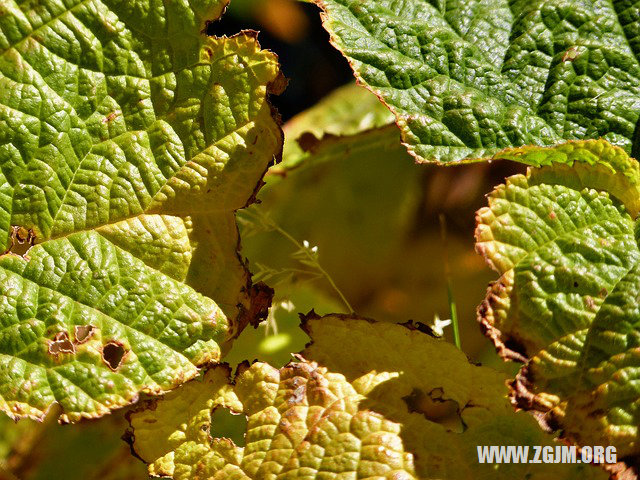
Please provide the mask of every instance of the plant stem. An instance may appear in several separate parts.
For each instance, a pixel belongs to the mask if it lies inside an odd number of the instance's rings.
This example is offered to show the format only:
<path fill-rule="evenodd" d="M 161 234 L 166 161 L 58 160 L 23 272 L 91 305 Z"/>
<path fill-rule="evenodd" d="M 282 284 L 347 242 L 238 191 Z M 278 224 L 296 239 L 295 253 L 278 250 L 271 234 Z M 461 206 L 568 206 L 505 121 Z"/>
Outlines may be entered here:
<path fill-rule="evenodd" d="M 458 321 L 456 304 L 454 298 L 451 279 L 451 275 L 448 254 L 447 243 L 446 220 L 445 216 L 441 213 L 439 216 L 440 225 L 443 248 L 443 252 L 444 270 L 447 289 L 448 300 L 453 331 L 454 343 L 457 348 L 461 350 L 461 344 Z"/>
<path fill-rule="evenodd" d="M 330 275 L 325 271 L 314 256 L 296 239 L 290 234 L 276 224 L 273 224 L 275 230 L 301 250 L 305 251 L 308 259 L 312 262 L 317 269 L 325 278 L 334 290 L 339 296 L 351 314 L 353 314 L 354 310 L 346 298 L 337 286 Z"/>
<path fill-rule="evenodd" d="M 344 295 L 335 283 L 330 275 L 322 267 L 317 259 L 312 254 L 309 250 L 294 237 L 278 225 L 266 215 L 261 212 L 255 213 L 247 209 L 243 210 L 243 214 L 262 224 L 267 224 L 269 228 L 277 232 L 297 247 L 300 251 L 304 251 L 309 261 L 328 282 L 348 309 L 349 313 L 353 314 L 354 310 Z"/>

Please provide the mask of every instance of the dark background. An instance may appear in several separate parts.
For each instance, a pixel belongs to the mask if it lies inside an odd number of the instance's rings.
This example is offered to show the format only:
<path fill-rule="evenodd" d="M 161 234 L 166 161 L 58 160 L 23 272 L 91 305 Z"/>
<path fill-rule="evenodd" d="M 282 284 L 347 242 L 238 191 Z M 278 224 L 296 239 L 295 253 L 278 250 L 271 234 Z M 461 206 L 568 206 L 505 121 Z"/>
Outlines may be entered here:
<path fill-rule="evenodd" d="M 283 73 L 289 81 L 289 85 L 281 95 L 272 97 L 272 103 L 276 106 L 284 121 L 315 104 L 336 87 L 352 81 L 353 77 L 347 61 L 329 42 L 329 37 L 326 31 L 322 28 L 319 10 L 315 5 L 291 0 L 233 0 L 222 19 L 209 24 L 207 33 L 218 36 L 223 35 L 231 36 L 244 29 L 251 29 L 259 31 L 259 41 L 262 47 L 271 50 L 278 55 Z"/>

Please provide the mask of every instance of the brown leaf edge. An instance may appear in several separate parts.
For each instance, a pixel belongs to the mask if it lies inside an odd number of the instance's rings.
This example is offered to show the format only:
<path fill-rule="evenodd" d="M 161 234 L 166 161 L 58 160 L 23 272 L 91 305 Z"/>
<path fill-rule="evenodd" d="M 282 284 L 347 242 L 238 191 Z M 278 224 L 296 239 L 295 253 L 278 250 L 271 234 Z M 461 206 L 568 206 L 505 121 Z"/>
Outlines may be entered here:
<path fill-rule="evenodd" d="M 343 321 L 356 320 L 360 320 L 365 321 L 371 324 L 381 323 L 379 321 L 371 318 L 359 316 L 358 314 L 332 313 L 321 315 L 317 314 L 313 308 L 307 314 L 299 313 L 298 315 L 300 319 L 300 328 L 311 338 L 312 331 L 309 321 L 314 320 L 321 319 L 326 317 L 337 318 Z M 433 331 L 431 327 L 421 322 L 410 319 L 402 323 L 395 323 L 395 325 L 401 326 L 411 331 L 418 331 L 437 339 L 442 338 Z M 305 346 L 303 352 L 314 342 L 311 339 Z"/>
<path fill-rule="evenodd" d="M 528 361 L 516 375 L 514 379 L 508 382 L 509 392 L 509 399 L 516 410 L 524 410 L 531 414 L 537 421 L 541 429 L 551 434 L 559 433 L 558 439 L 562 440 L 569 445 L 577 445 L 578 457 L 582 448 L 572 438 L 565 433 L 561 417 L 549 403 L 543 401 L 539 396 L 534 393 L 535 387 L 535 379 L 529 368 Z M 599 466 L 610 475 L 610 480 L 638 480 L 640 476 L 640 456 L 628 456 L 618 459 L 616 464 L 599 464 Z"/>
<path fill-rule="evenodd" d="M 510 297 L 513 289 L 513 281 L 511 272 L 506 272 L 501 277 L 494 281 L 490 282 L 486 292 L 485 298 L 476 309 L 477 320 L 484 335 L 491 340 L 499 356 L 506 361 L 513 361 L 522 363 L 526 363 L 528 358 L 524 342 L 520 339 L 512 332 L 504 332 L 495 326 L 495 313 L 498 308 L 505 297 Z M 476 251 L 484 257 L 481 247 L 476 243 Z M 515 302 L 515 299 L 510 299 Z"/>
<path fill-rule="evenodd" d="M 517 303 L 517 299 L 511 296 L 513 287 L 513 272 L 510 270 L 501 275 L 497 280 L 489 283 L 485 298 L 477 308 L 477 320 L 484 335 L 491 340 L 499 356 L 506 361 L 515 361 L 523 364 L 513 380 L 506 382 L 509 389 L 509 399 L 516 410 L 524 410 L 531 414 L 537 421 L 541 429 L 548 433 L 552 434 L 560 432 L 558 438 L 570 445 L 576 445 L 580 455 L 580 446 L 574 443 L 571 438 L 565 436 L 561 417 L 553 410 L 554 406 L 545 401 L 534 393 L 535 389 L 535 379 L 529 367 L 530 354 L 527 350 L 526 344 L 512 332 L 503 332 L 495 326 L 495 313 L 500 307 L 504 299 L 510 297 L 510 302 Z M 599 466 L 610 475 L 610 480 L 638 480 L 640 476 L 640 458 L 636 457 L 619 458 L 616 464 L 603 464 Z M 476 250 L 487 262 L 492 269 L 497 270 L 485 254 L 484 249 L 476 243 Z M 476 215 L 476 226 L 480 218 Z"/>
<path fill-rule="evenodd" d="M 237 303 L 238 313 L 235 319 L 229 321 L 230 329 L 225 348 L 229 348 L 232 341 L 237 338 L 247 326 L 252 325 L 255 329 L 266 318 L 274 295 L 274 290 L 263 282 L 253 283 L 248 261 L 241 253 L 242 248 L 240 231 L 236 221 L 237 242 L 236 254 L 244 272 L 246 282 L 241 292 L 246 302 L 241 301 Z M 278 149 L 262 173 L 252 193 L 242 208 L 246 208 L 261 201 L 257 198 L 258 193 L 265 184 L 264 178 L 270 168 L 282 162 L 284 143 L 284 135 L 282 117 L 272 102 L 270 97 L 282 94 L 288 85 L 288 80 L 282 71 L 278 55 L 269 49 L 263 49 L 258 39 L 259 32 L 251 29 L 245 29 L 229 37 L 225 36 L 220 37 L 207 33 L 215 22 L 220 21 L 229 5 L 228 0 L 224 12 L 216 19 L 205 21 L 205 27 L 201 33 L 213 38 L 233 38 L 244 36 L 252 39 L 256 43 L 256 48 L 272 55 L 278 64 L 278 72 L 275 78 L 265 86 L 267 91 L 265 100 L 277 128 L 279 136 Z"/>

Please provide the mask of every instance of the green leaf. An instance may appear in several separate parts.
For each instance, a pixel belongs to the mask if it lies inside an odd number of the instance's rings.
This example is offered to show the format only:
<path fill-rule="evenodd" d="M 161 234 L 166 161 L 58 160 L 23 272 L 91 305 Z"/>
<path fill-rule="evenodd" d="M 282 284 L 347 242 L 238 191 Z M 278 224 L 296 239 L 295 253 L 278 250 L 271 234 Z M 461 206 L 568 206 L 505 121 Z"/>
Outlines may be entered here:
<path fill-rule="evenodd" d="M 359 408 L 363 399 L 342 375 L 332 373 L 314 363 L 300 359 L 300 363 L 291 363 L 279 370 L 263 363 L 241 366 L 232 384 L 228 369 L 220 367 L 208 371 L 202 381 L 189 382 L 178 392 L 172 392 L 146 410 L 131 415 L 136 453 L 149 463 L 149 474 L 156 476 L 170 476 L 177 480 L 204 478 L 222 479 L 303 478 L 315 479 L 339 477 L 413 479 L 412 457 L 405 452 L 399 435 L 400 426 L 365 408 Z M 212 411 L 222 407 L 247 416 L 247 427 L 244 447 L 237 446 L 228 438 L 211 438 L 208 434 Z"/>
<path fill-rule="evenodd" d="M 433 1 L 315 0 L 323 10 L 324 27 L 330 32 L 332 42 L 348 59 L 358 80 L 376 94 L 394 114 L 406 146 L 418 161 L 454 162 L 459 160 L 487 158 L 504 148 L 531 144 L 550 145 L 564 139 L 585 139 L 602 137 L 630 152 L 640 116 L 640 20 L 637 0 L 539 1 L 475 0 Z"/>
<path fill-rule="evenodd" d="M 640 398 L 635 382 L 640 363 L 637 353 L 640 325 L 637 300 L 640 290 L 637 210 L 632 212 L 628 205 L 638 205 L 637 181 L 638 163 L 626 156 L 621 149 L 590 140 L 548 149 L 526 148 L 521 152 L 529 159 L 560 161 L 539 169 L 531 169 L 528 174 L 511 177 L 489 195 L 489 204 L 477 214 L 476 248 L 502 277 L 488 288 L 487 297 L 478 310 L 478 319 L 503 356 L 527 362 L 512 384 L 512 396 L 519 406 L 545 413 L 541 418 L 547 426 L 562 429 L 564 436 L 580 445 L 615 445 L 619 458 L 640 454 L 636 440 L 640 416 L 637 405 Z M 563 163 L 574 154 L 575 163 Z M 601 155 L 586 163 L 593 154 Z"/>
<path fill-rule="evenodd" d="M 179 1 L 159 4 L 145 0 L 64 2 L 59 0 L 17 3 L 11 0 L 0 6 L 0 242 L 9 248 L 0 258 L 0 407 L 11 416 L 41 418 L 54 401 L 64 408 L 63 421 L 98 416 L 136 400 L 139 392 L 162 393 L 195 376 L 200 365 L 219 360 L 223 343 L 240 332 L 258 309 L 239 253 L 234 211 L 249 203 L 264 172 L 281 147 L 281 134 L 267 101 L 268 93 L 281 87 L 276 56 L 261 50 L 252 31 L 227 38 L 208 37 L 203 33 L 208 21 L 216 19 L 226 7 L 226 0 Z"/>
<path fill-rule="evenodd" d="M 276 173 L 285 169 L 289 170 L 312 158 L 316 162 L 353 155 L 360 152 L 379 149 L 392 150 L 400 146 L 399 130 L 393 124 L 393 115 L 378 100 L 373 94 L 366 89 L 354 84 L 350 84 L 337 89 L 311 108 L 297 115 L 287 122 L 284 127 L 285 139 L 282 163 L 269 170 Z"/>
<path fill-rule="evenodd" d="M 451 344 L 427 334 L 425 326 L 418 323 L 395 324 L 339 315 L 316 316 L 312 314 L 303 319 L 303 327 L 313 340 L 301 354 L 334 371 L 343 374 L 357 392 L 365 397 L 361 404 L 402 425 L 400 435 L 406 450 L 414 455 L 416 477 L 423 479 L 462 479 L 476 478 L 509 479 L 522 478 L 535 479 L 604 478 L 604 473 L 586 465 L 540 464 L 534 469 L 525 464 L 479 464 L 477 454 L 477 445 L 554 445 L 553 438 L 541 431 L 533 418 L 523 412 L 514 412 L 506 395 L 505 375 L 489 368 L 472 365 L 463 353 Z"/>

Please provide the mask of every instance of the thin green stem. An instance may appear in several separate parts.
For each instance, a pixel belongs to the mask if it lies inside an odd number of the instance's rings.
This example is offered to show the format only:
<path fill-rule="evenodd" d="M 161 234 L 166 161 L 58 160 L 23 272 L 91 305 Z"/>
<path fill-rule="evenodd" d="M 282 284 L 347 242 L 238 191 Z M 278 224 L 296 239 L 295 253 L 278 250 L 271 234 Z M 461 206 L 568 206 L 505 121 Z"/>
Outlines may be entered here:
<path fill-rule="evenodd" d="M 325 278 L 334 290 L 339 296 L 349 311 L 349 313 L 354 313 L 354 310 L 344 295 L 334 282 L 332 278 L 320 264 L 307 248 L 291 235 L 279 226 L 274 224 L 274 229 L 284 237 L 294 244 L 299 249 L 305 252 L 308 259 Z"/>
<path fill-rule="evenodd" d="M 294 237 L 278 225 L 266 215 L 261 213 L 259 214 L 252 212 L 248 210 L 244 210 L 243 213 L 257 221 L 267 225 L 272 229 L 288 240 L 297 247 L 299 251 L 303 251 L 308 260 L 328 282 L 348 309 L 349 313 L 353 314 L 354 310 L 342 292 L 335 283 L 331 276 L 322 267 L 317 259 L 308 248 L 307 248 Z"/>
<path fill-rule="evenodd" d="M 447 287 L 448 299 L 452 324 L 454 340 L 454 343 L 458 349 L 461 349 L 461 342 L 458 323 L 457 311 L 456 304 L 454 299 L 451 285 L 449 281 L 447 281 Z"/>
<path fill-rule="evenodd" d="M 447 293 L 454 339 L 454 343 L 457 348 L 461 350 L 461 343 L 456 304 L 454 298 L 451 277 L 450 266 L 448 256 L 447 242 L 446 221 L 444 214 L 440 214 L 439 216 L 442 242 L 443 246 L 443 251 L 444 271 L 447 288 Z"/>

